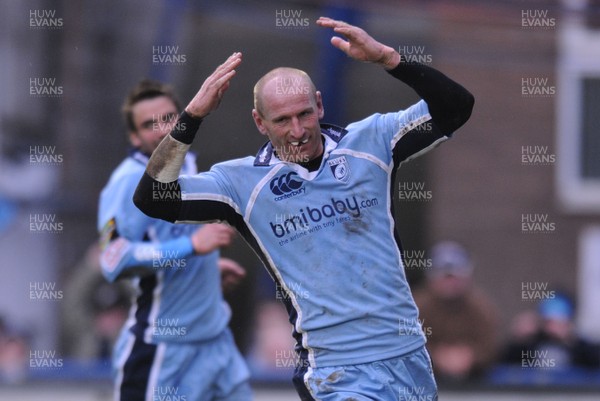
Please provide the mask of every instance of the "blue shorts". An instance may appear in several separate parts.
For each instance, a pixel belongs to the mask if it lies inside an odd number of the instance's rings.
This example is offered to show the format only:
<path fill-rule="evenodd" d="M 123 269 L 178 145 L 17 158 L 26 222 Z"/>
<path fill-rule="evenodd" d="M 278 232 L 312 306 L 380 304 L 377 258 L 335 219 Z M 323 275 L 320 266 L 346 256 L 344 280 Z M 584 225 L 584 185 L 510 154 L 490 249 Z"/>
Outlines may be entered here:
<path fill-rule="evenodd" d="M 113 360 L 113 365 L 115 380 L 115 401 L 153 401 L 170 400 L 203 401 L 223 400 L 232 401 L 245 401 L 253 399 L 249 381 L 249 371 L 233 340 L 231 333 L 228 329 L 216 338 L 198 344 L 188 343 L 171 343 L 147 344 L 128 332 L 123 334 L 116 345 Z"/>
<path fill-rule="evenodd" d="M 438 401 L 437 388 L 432 369 L 430 357 L 424 346 L 415 351 L 399 357 L 365 364 L 314 368 L 299 367 L 294 376 L 294 384 L 301 400 L 306 401 L 314 400 L 331 401 L 353 400 L 358 401 L 368 400 L 389 401 Z"/>

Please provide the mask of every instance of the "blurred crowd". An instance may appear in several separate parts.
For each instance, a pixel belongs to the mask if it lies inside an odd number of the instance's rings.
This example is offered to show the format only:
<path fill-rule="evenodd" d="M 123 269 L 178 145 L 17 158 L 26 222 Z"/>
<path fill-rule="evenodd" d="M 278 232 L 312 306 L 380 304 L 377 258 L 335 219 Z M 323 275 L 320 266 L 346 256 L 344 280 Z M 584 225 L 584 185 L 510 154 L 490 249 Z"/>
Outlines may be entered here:
<path fill-rule="evenodd" d="M 506 330 L 501 327 L 498 307 L 474 281 L 474 265 L 466 249 L 456 242 L 445 241 L 435 245 L 430 253 L 431 269 L 427 270 L 425 284 L 415 292 L 415 299 L 420 310 L 421 321 L 427 329 L 428 345 L 433 361 L 434 372 L 440 384 L 468 383 L 488 379 L 496 366 L 521 368 L 521 376 L 531 372 L 565 373 L 600 368 L 600 345 L 579 336 L 575 323 L 575 306 L 573 298 L 566 293 L 555 289 L 540 291 L 538 303 L 514 316 Z"/>

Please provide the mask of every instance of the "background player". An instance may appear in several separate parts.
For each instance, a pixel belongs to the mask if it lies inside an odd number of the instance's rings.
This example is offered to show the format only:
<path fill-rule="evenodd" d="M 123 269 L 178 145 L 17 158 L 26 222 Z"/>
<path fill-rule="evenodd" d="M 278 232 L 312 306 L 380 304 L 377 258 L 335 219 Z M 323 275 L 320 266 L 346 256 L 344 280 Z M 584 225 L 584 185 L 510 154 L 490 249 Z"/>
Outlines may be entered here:
<path fill-rule="evenodd" d="M 396 167 L 445 140 L 470 117 L 474 99 L 469 92 L 436 70 L 419 64 L 405 63 L 394 49 L 376 41 L 360 28 L 326 18 L 320 18 L 316 24 L 333 29 L 347 39 L 333 38 L 331 43 L 354 59 L 378 64 L 415 90 L 424 99 L 401 112 L 373 115 L 344 128 L 318 123 L 324 114 L 321 96 L 306 73 L 291 68 L 279 68 L 268 73 L 256 83 L 253 117 L 258 130 L 269 139 L 257 155 L 216 165 L 208 172 L 193 176 L 178 177 L 178 172 L 202 119 L 215 110 L 241 62 L 241 53 L 235 53 L 208 78 L 182 114 L 177 125 L 155 151 L 135 194 L 135 204 L 147 214 L 170 221 L 226 220 L 237 228 L 261 258 L 274 279 L 289 295 L 284 302 L 289 312 L 300 360 L 293 382 L 303 400 L 379 399 L 390 400 L 416 393 L 431 400 L 437 399 L 437 390 L 416 308 L 404 274 L 399 241 L 393 218 L 391 193 Z M 176 191 L 175 200 L 165 203 L 152 200 L 165 195 L 164 186 Z"/>
<path fill-rule="evenodd" d="M 116 377 L 115 399 L 124 401 L 147 400 L 169 397 L 188 400 L 250 400 L 252 396 L 248 382 L 249 372 L 234 343 L 228 327 L 230 311 L 224 300 L 221 292 L 218 248 L 229 244 L 234 234 L 233 228 L 219 224 L 201 226 L 175 225 L 145 216 L 133 205 L 132 196 L 150 155 L 161 140 L 171 129 L 179 111 L 177 101 L 170 88 L 158 82 L 144 80 L 132 89 L 123 106 L 123 111 L 129 132 L 129 139 L 134 148 L 130 155 L 117 167 L 100 196 L 98 227 L 102 229 L 103 252 L 101 258 L 103 274 L 110 281 L 130 276 L 137 290 L 137 295 L 114 351 L 114 365 Z M 243 276 L 244 270 L 229 259 L 221 265 L 226 271 L 228 283 Z M 187 155 L 181 171 L 190 174 L 196 173 L 194 156 Z"/>

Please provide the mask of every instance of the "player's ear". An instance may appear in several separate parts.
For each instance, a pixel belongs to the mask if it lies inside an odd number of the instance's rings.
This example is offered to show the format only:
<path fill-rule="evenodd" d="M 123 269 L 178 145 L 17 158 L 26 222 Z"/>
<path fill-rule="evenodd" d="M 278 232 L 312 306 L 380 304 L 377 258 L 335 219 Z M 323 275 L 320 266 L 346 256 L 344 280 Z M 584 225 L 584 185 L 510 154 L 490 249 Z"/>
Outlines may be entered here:
<path fill-rule="evenodd" d="M 315 94 L 315 99 L 317 108 L 318 116 L 319 120 L 323 119 L 324 115 L 324 108 L 320 91 L 316 91 Z"/>
<path fill-rule="evenodd" d="M 256 109 L 252 109 L 252 116 L 256 126 L 259 131 L 262 135 L 267 135 L 267 130 L 263 123 L 263 119 L 260 114 Z"/>

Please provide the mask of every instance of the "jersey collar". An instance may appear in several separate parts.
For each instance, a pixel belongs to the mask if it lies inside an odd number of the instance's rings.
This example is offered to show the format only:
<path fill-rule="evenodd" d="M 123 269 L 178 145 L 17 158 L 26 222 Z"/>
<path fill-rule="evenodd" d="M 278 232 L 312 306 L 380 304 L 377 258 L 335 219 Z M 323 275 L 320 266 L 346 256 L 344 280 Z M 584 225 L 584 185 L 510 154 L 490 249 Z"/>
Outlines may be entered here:
<path fill-rule="evenodd" d="M 142 153 L 139 149 L 135 148 L 130 148 L 128 151 L 128 155 L 133 159 L 139 163 L 144 164 L 142 165 L 146 166 L 149 160 L 149 156 L 144 153 Z"/>

